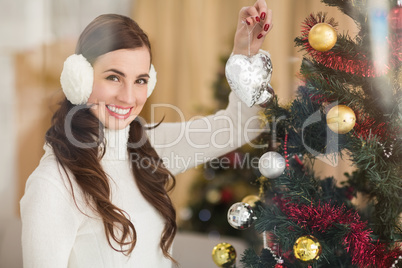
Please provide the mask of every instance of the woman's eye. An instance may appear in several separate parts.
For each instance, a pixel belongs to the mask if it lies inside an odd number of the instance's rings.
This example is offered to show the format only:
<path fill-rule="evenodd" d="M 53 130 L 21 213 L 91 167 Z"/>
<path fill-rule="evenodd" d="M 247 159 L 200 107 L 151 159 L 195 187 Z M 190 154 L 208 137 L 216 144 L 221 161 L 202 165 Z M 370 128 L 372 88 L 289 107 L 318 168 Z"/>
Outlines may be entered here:
<path fill-rule="evenodd" d="M 111 75 L 109 76 L 105 79 L 110 80 L 115 82 L 119 82 L 119 78 L 115 75 Z"/>
<path fill-rule="evenodd" d="M 146 79 L 140 79 L 136 80 L 136 83 L 139 84 L 147 84 L 148 82 L 148 80 Z"/>

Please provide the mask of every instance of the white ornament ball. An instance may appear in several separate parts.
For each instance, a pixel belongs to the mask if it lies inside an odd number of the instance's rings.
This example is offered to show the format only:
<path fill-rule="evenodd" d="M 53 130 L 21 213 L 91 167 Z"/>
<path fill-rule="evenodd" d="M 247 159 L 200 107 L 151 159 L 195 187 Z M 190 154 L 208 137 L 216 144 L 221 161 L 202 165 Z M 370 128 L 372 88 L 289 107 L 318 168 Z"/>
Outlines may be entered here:
<path fill-rule="evenodd" d="M 243 230 L 249 228 L 253 223 L 256 218 L 254 214 L 255 214 L 253 210 L 249 204 L 241 202 L 236 202 L 238 203 L 233 204 L 228 211 L 227 217 L 228 221 L 228 222 L 232 227 L 236 229 Z"/>
<path fill-rule="evenodd" d="M 276 152 L 271 151 L 262 155 L 259 160 L 259 165 L 258 165 L 260 173 L 264 176 L 264 177 L 273 179 L 278 177 L 282 174 L 286 167 L 286 162 L 283 156 Z"/>

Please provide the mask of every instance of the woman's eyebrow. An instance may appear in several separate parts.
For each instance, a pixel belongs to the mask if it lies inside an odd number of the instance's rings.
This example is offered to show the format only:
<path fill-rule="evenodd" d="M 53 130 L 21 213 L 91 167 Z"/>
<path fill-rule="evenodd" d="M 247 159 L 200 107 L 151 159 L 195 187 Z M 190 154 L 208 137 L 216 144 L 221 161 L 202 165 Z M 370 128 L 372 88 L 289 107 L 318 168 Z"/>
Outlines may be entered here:
<path fill-rule="evenodd" d="M 138 75 L 138 78 L 150 78 L 149 74 L 145 73 L 146 74 L 142 74 Z"/>
<path fill-rule="evenodd" d="M 122 76 L 122 77 L 126 77 L 126 75 L 122 72 L 116 69 L 109 69 L 105 71 L 104 70 L 104 74 L 106 72 L 114 72 Z"/>
<path fill-rule="evenodd" d="M 126 77 L 126 75 L 122 72 L 116 69 L 115 69 L 111 68 L 113 69 L 109 69 L 105 71 L 104 72 L 104 73 L 109 72 L 114 72 L 122 76 L 122 77 Z M 138 75 L 138 78 L 150 78 L 149 74 L 145 73 L 143 74 Z"/>

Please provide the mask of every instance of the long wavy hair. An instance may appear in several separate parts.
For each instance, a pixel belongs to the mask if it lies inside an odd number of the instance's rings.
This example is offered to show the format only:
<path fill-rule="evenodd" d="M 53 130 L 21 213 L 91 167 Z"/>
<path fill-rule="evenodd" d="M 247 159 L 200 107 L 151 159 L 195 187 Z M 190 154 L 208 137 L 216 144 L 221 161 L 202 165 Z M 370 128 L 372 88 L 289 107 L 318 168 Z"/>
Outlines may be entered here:
<path fill-rule="evenodd" d="M 73 175 L 74 179 L 83 192 L 88 204 L 101 216 L 109 245 L 115 250 L 127 255 L 131 253 L 136 245 L 137 237 L 135 228 L 125 211 L 115 206 L 111 201 L 111 191 L 108 177 L 101 165 L 100 161 L 104 154 L 103 124 L 90 112 L 89 106 L 77 107 L 65 98 L 52 118 L 52 124 L 46 134 L 46 142 L 52 146 L 55 155 L 65 172 L 70 171 Z M 77 43 L 76 54 L 81 54 L 93 65 L 97 58 L 106 53 L 120 49 L 133 49 L 141 47 L 147 47 L 151 55 L 151 47 L 147 36 L 135 21 L 127 17 L 113 14 L 106 14 L 96 18 L 84 29 Z M 169 253 L 177 228 L 175 220 L 176 216 L 175 211 L 168 193 L 175 185 L 175 177 L 161 164 L 148 168 L 142 168 L 132 163 L 133 176 L 140 191 L 146 200 L 157 209 L 166 222 L 161 236 L 160 245 L 164 255 L 176 263 Z M 143 124 L 137 119 L 130 124 L 129 143 L 142 145 L 128 148 L 129 155 L 134 154 L 149 160 L 150 164 L 162 162 L 147 138 Z M 65 123 L 72 111 L 74 115 L 69 124 L 73 138 L 82 144 L 91 144 L 96 146 L 77 146 L 71 143 L 66 133 Z M 118 244 L 117 248 L 113 246 L 112 239 Z M 72 185 L 71 178 L 67 175 L 70 185 Z M 73 197 L 76 203 L 76 199 L 72 190 Z"/>

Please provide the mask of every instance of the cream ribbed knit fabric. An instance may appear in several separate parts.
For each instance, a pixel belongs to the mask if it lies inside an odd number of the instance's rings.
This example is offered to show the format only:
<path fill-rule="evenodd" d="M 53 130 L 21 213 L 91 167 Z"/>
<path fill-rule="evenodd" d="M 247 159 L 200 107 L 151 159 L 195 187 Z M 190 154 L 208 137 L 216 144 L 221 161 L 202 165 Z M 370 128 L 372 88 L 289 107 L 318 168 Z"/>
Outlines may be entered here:
<path fill-rule="evenodd" d="M 111 178 L 112 200 L 113 204 L 127 212 L 137 231 L 137 244 L 131 256 L 126 256 L 113 250 L 107 242 L 102 221 L 86 204 L 79 188 L 73 181 L 72 187 L 77 201 L 76 206 L 71 193 L 71 188 L 50 147 L 45 144 L 45 153 L 39 165 L 29 178 L 26 185 L 25 193 L 21 201 L 21 215 L 23 226 L 22 236 L 24 267 L 49 268 L 69 267 L 80 268 L 116 268 L 123 267 L 156 268 L 171 267 L 171 262 L 163 256 L 159 243 L 164 224 L 163 220 L 157 211 L 141 195 L 133 178 L 130 160 L 141 162 L 134 156 L 129 157 L 127 151 L 128 128 L 119 131 L 105 130 L 106 144 L 106 153 L 101 162 L 103 168 Z M 189 122 L 175 123 L 164 123 L 147 133 L 151 142 L 169 170 L 176 174 L 202 163 L 213 157 L 217 157 L 231 151 L 257 136 L 259 131 L 258 108 L 247 108 L 231 93 L 228 108 L 211 116 Z M 254 131 L 246 133 L 245 127 Z"/>

